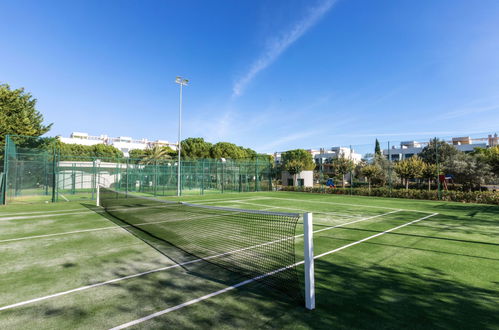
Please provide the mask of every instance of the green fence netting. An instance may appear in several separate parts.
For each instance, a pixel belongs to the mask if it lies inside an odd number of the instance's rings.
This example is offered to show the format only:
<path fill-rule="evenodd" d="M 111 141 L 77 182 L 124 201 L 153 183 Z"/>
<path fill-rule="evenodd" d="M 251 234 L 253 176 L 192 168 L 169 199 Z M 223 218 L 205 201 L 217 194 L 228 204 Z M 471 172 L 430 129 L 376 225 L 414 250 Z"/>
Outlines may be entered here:
<path fill-rule="evenodd" d="M 178 161 L 173 159 L 161 160 L 145 163 L 140 160 L 127 158 L 84 157 L 73 155 L 61 154 L 55 143 L 49 143 L 41 138 L 7 136 L 5 148 L 4 170 L 5 203 L 51 202 L 95 199 L 97 184 L 121 191 L 126 191 L 153 196 L 175 196 L 177 192 L 177 181 Z M 213 193 L 266 191 L 271 190 L 271 164 L 267 161 L 250 160 L 197 159 L 181 161 L 180 191 L 182 195 L 199 195 Z"/>

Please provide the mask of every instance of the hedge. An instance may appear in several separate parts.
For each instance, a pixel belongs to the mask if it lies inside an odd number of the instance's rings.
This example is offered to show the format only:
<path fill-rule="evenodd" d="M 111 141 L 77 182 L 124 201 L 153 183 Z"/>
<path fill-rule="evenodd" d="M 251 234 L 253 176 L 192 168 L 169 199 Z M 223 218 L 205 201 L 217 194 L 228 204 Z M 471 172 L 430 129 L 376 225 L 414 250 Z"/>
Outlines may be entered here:
<path fill-rule="evenodd" d="M 351 188 L 305 187 L 283 186 L 282 191 L 289 191 L 332 194 L 356 195 L 365 196 L 388 197 L 397 198 L 417 199 L 428 200 L 438 200 L 438 195 L 436 191 L 409 189 L 410 190 L 402 189 L 372 188 L 369 192 L 369 188 Z M 465 191 L 442 191 L 442 200 L 447 201 L 489 204 L 499 205 L 499 192 L 487 191 L 473 191 L 469 192 Z"/>

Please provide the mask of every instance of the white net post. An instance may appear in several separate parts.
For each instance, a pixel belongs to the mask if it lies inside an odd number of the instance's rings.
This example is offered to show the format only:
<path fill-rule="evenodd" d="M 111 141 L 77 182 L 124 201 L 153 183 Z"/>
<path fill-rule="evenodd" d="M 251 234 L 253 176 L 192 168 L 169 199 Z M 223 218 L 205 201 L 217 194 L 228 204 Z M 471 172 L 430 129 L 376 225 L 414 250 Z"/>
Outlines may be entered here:
<path fill-rule="evenodd" d="M 97 184 L 96 195 L 96 206 L 100 206 L 100 184 Z"/>
<path fill-rule="evenodd" d="M 313 220 L 312 213 L 304 213 L 304 255 L 305 277 L 305 298 L 306 308 L 310 310 L 315 309 L 315 288 L 314 265 L 313 238 Z"/>

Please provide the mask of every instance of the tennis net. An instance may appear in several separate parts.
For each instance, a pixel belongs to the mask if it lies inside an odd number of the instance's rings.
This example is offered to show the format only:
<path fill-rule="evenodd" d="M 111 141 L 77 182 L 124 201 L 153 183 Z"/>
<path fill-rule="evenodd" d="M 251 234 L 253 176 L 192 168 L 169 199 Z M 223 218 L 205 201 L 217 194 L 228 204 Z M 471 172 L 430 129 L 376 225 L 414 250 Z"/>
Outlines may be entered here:
<path fill-rule="evenodd" d="M 295 265 L 295 242 L 296 228 L 300 215 L 293 213 L 284 213 L 219 207 L 166 201 L 148 197 L 138 196 L 116 191 L 108 188 L 100 187 L 98 204 L 104 208 L 107 213 L 127 224 L 192 256 L 191 260 L 202 260 L 223 268 L 234 274 L 250 279 L 259 278 L 258 281 L 266 286 L 276 289 L 294 298 L 302 297 L 300 290 L 300 283 L 296 269 Z M 287 267 L 284 271 L 272 272 Z"/>

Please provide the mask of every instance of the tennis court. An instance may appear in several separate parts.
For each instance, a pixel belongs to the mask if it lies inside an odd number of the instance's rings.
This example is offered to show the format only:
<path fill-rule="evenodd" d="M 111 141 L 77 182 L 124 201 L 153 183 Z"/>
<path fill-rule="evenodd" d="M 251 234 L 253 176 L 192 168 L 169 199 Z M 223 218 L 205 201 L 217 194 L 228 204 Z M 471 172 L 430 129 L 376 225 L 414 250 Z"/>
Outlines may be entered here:
<path fill-rule="evenodd" d="M 499 328 L 499 207 L 495 206 L 336 195 L 275 192 L 255 192 L 183 197 L 181 200 L 197 204 L 240 209 L 298 213 L 313 212 L 314 218 L 316 309 L 308 312 L 300 302 L 257 281 L 248 281 L 210 262 L 196 259 L 142 231 L 135 231 L 90 201 L 31 205 L 9 205 L 0 209 L 0 323 L 3 328 L 167 328 Z M 296 229 L 295 244 L 296 262 L 303 260 L 303 226 L 300 219 Z M 297 268 L 299 276 L 304 277 L 301 263 Z M 217 232 L 216 223 L 212 223 L 208 230 Z M 216 245 L 216 234 L 209 237 Z"/>

